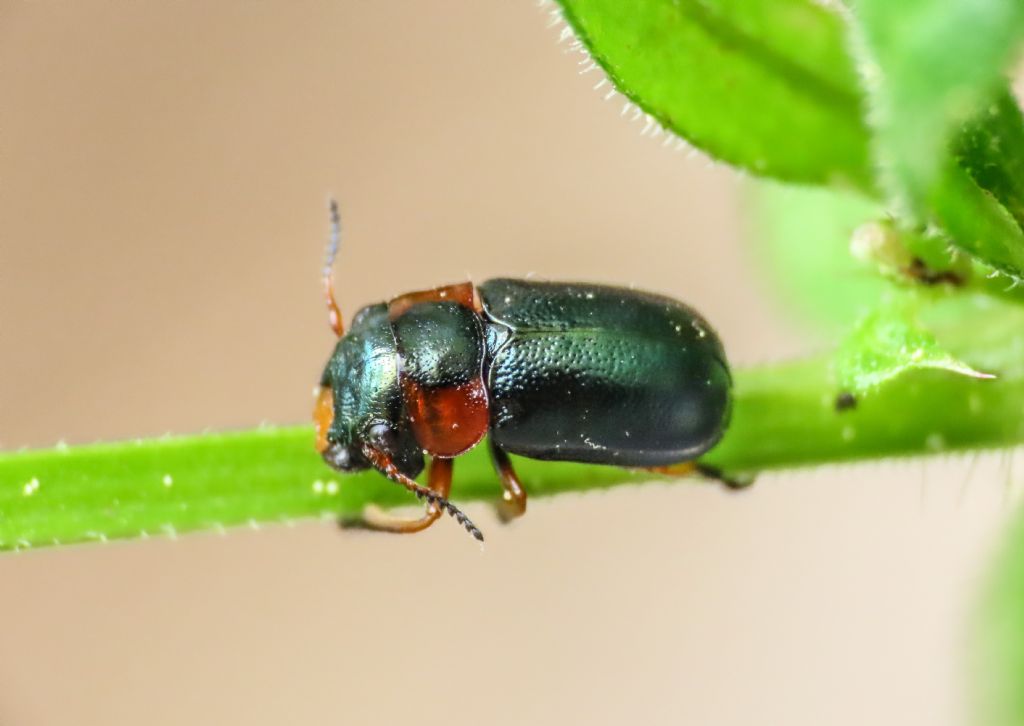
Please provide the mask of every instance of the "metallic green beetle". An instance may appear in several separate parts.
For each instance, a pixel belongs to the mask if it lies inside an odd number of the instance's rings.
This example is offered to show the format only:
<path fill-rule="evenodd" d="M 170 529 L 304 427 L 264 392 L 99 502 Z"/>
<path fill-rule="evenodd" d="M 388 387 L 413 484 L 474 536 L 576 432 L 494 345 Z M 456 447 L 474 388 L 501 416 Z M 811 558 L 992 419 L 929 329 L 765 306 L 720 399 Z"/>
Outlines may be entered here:
<path fill-rule="evenodd" d="M 368 511 L 368 525 L 393 532 L 420 532 L 447 510 L 480 540 L 483 534 L 448 499 L 454 458 L 480 442 L 486 435 L 504 491 L 502 514 L 510 518 L 524 513 L 527 495 L 509 460 L 508 453 L 544 460 L 562 460 L 684 472 L 703 469 L 693 461 L 719 441 L 729 420 L 732 380 L 722 345 L 710 325 L 692 309 L 666 296 L 602 285 L 494 279 L 475 287 L 467 283 L 409 294 L 361 309 L 346 333 L 332 292 L 331 269 L 338 239 L 337 208 L 332 204 L 334 231 L 323 278 L 331 322 L 339 340 L 323 372 L 315 414 L 318 449 L 330 466 L 343 472 L 373 467 L 428 501 L 427 511 L 420 519 L 404 520 Z M 424 469 L 424 453 L 432 456 L 427 487 L 412 481 Z"/>

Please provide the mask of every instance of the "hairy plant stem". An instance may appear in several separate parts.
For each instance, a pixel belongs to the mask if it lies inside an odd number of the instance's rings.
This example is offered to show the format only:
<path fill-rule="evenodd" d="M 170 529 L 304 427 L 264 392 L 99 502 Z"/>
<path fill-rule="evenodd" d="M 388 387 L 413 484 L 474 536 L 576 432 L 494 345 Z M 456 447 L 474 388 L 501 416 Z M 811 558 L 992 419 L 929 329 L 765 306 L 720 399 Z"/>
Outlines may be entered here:
<path fill-rule="evenodd" d="M 312 449 L 312 427 L 300 426 L 156 439 L 0 454 L 0 548 L 5 550 L 278 522 L 304 517 L 354 518 L 370 503 L 386 507 L 416 504 L 410 495 L 372 471 L 344 476 L 329 470 Z M 941 371 L 922 371 L 906 374 L 843 411 L 836 411 L 837 390 L 827 356 L 736 371 L 735 411 L 725 439 L 705 458 L 706 463 L 737 474 L 810 465 L 1013 445 L 1024 442 L 1024 355 L 1019 314 L 989 317 L 989 324 L 958 327 L 954 351 L 975 365 L 998 374 L 997 380 L 979 381 Z M 665 476 L 608 467 L 517 459 L 515 465 L 533 498 L 655 480 L 665 481 Z M 500 490 L 483 445 L 456 461 L 453 500 L 497 500 Z"/>

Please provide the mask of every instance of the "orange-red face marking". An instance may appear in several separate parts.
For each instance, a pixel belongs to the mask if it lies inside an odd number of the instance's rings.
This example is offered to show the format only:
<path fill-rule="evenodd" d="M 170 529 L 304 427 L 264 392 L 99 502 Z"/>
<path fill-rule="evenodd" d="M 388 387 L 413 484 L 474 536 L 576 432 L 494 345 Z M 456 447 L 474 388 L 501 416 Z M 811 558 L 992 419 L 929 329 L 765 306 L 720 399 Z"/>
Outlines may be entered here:
<path fill-rule="evenodd" d="M 313 413 L 313 418 L 316 430 L 316 450 L 322 454 L 329 446 L 327 436 L 334 419 L 334 410 L 333 393 L 330 387 L 322 386 L 319 391 Z"/>

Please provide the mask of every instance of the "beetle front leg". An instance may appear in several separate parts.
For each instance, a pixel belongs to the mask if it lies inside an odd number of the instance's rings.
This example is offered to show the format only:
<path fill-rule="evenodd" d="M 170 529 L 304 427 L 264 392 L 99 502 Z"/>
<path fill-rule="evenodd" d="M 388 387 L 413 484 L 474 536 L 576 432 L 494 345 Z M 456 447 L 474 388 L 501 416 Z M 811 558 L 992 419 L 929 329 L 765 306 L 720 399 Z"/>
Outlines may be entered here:
<path fill-rule="evenodd" d="M 436 502 L 427 503 L 426 513 L 421 517 L 414 520 L 390 515 L 375 505 L 368 505 L 363 509 L 362 520 L 358 525 L 374 530 L 398 533 L 413 533 L 423 531 L 437 520 L 442 515 L 442 510 Z M 428 477 L 428 488 L 444 499 L 448 498 L 451 486 L 454 460 L 435 457 L 431 459 Z"/>
<path fill-rule="evenodd" d="M 500 478 L 503 489 L 503 497 L 497 508 L 499 517 L 504 523 L 523 515 L 526 510 L 527 494 L 515 472 L 507 453 L 496 445 L 493 439 L 489 439 L 489 444 L 492 460 Z"/>

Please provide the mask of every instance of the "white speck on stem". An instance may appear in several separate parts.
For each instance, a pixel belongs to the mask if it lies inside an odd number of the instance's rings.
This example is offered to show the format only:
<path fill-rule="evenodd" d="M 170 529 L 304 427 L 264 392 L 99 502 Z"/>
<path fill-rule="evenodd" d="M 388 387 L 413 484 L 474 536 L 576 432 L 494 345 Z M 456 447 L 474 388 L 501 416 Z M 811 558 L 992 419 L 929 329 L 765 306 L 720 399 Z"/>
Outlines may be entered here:
<path fill-rule="evenodd" d="M 38 491 L 40 487 L 40 483 L 38 478 L 34 477 L 31 480 L 24 484 L 23 489 L 23 494 L 25 497 L 34 495 Z"/>
<path fill-rule="evenodd" d="M 167 472 L 162 478 L 162 482 L 163 486 L 169 488 L 173 486 L 173 478 L 171 474 Z"/>

